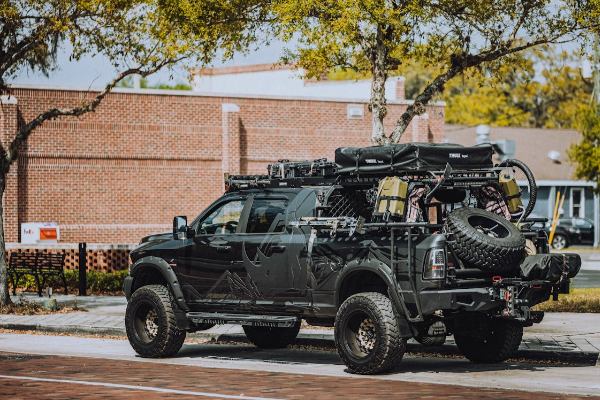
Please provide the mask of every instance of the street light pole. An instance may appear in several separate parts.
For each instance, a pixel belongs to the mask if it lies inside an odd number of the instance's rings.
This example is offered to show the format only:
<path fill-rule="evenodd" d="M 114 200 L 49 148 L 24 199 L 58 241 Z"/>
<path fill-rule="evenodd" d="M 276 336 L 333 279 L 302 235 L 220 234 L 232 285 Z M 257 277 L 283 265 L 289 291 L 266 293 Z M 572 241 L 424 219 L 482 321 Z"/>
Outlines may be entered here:
<path fill-rule="evenodd" d="M 592 64 L 593 74 L 593 84 L 592 103 L 595 108 L 597 113 L 600 113 L 600 34 L 595 34 L 593 65 Z M 600 246 L 600 196 L 597 190 L 594 194 L 594 214 L 595 218 L 594 223 L 594 247 Z"/>

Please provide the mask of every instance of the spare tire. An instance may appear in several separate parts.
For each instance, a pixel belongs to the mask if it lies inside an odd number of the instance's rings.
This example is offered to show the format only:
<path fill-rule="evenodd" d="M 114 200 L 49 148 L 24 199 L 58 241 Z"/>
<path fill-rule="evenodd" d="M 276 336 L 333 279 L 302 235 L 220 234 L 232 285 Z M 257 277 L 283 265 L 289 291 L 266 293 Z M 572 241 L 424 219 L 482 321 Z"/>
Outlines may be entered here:
<path fill-rule="evenodd" d="M 448 216 L 446 222 L 446 231 L 452 235 L 449 245 L 459 259 L 468 267 L 473 267 L 492 274 L 506 274 L 515 271 L 525 255 L 525 239 L 523 235 L 515 225 L 501 216 L 485 210 L 474 208 L 465 207 L 453 211 Z"/>

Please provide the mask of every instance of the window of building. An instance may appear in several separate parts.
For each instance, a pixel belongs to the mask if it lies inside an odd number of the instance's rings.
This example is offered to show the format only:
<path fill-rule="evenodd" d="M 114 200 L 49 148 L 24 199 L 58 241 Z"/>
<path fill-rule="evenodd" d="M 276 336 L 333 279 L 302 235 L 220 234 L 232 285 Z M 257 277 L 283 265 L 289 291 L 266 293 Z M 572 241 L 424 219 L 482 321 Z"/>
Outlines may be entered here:
<path fill-rule="evenodd" d="M 570 207 L 570 216 L 573 218 L 583 218 L 585 215 L 585 208 L 584 210 L 585 199 L 584 190 L 581 188 L 571 188 Z"/>

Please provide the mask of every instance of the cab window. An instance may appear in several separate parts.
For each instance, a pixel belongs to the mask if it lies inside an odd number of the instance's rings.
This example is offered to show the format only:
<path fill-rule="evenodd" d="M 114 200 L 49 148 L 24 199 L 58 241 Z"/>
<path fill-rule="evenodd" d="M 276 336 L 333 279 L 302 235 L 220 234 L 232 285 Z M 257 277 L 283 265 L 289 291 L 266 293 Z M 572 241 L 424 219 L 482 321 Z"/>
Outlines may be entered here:
<path fill-rule="evenodd" d="M 200 234 L 220 234 L 235 233 L 239 224 L 240 219 L 244 204 L 244 200 L 239 199 L 237 200 L 233 200 L 220 205 L 199 223 L 197 232 Z"/>
<path fill-rule="evenodd" d="M 285 212 L 288 203 L 287 199 L 277 199 L 255 198 L 249 213 L 246 231 L 246 233 L 265 233 L 280 232 L 284 230 L 285 223 L 284 220 Z"/>

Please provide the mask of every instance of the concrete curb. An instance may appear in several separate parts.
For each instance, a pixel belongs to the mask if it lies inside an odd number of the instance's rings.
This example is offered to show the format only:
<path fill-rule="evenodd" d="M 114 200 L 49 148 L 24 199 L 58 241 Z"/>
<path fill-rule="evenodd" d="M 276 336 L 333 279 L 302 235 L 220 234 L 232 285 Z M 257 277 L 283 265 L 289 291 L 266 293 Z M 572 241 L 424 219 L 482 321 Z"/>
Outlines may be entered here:
<path fill-rule="evenodd" d="M 526 350 L 520 349 L 516 357 L 527 360 L 561 362 L 577 364 L 600 366 L 600 352 Z M 36 331 L 54 333 L 126 336 L 125 328 L 99 327 L 76 325 L 66 325 L 59 326 L 32 324 L 22 324 L 0 323 L 0 328 L 13 330 Z M 437 355 L 460 356 L 458 349 L 454 344 L 444 344 L 443 346 L 427 347 L 414 343 L 408 343 L 407 348 L 409 353 L 429 355 Z M 299 333 L 296 344 L 300 345 L 330 348 L 335 348 L 333 334 L 305 333 Z M 216 332 L 196 332 L 191 335 L 196 338 L 217 342 L 249 342 L 244 334 L 233 333 L 229 334 Z"/>
<path fill-rule="evenodd" d="M 92 334 L 101 335 L 122 336 L 126 336 L 125 328 L 98 327 L 77 325 L 75 326 L 63 326 L 65 325 L 57 326 L 49 325 L 27 324 L 0 323 L 0 328 L 5 329 L 24 331 L 36 331 L 53 333 L 74 334 Z"/>

